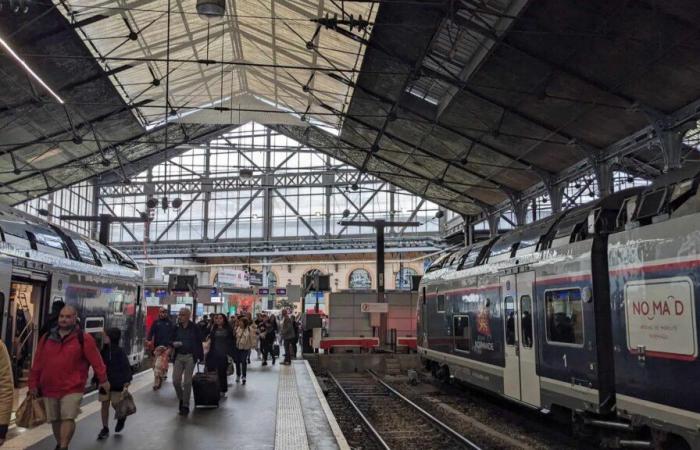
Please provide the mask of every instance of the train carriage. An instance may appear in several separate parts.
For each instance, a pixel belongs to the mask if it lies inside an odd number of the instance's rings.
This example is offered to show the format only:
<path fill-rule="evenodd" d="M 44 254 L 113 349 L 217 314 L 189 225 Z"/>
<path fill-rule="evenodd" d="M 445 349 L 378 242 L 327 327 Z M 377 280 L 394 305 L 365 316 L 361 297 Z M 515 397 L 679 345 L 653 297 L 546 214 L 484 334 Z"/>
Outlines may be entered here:
<path fill-rule="evenodd" d="M 10 208 L 0 206 L 0 336 L 10 350 L 17 388 L 24 386 L 38 341 L 39 328 L 45 322 L 53 303 L 59 300 L 76 307 L 81 327 L 100 340 L 104 329 L 110 327 L 120 328 L 122 332 L 122 344 L 132 365 L 137 366 L 143 358 L 144 330 L 141 303 L 142 275 L 137 265 L 123 253 Z"/>
<path fill-rule="evenodd" d="M 438 259 L 428 270 L 421 283 L 418 311 L 418 351 L 437 376 L 457 378 L 539 410 L 572 413 L 576 421 L 595 428 L 609 445 L 699 446 L 698 433 L 700 422 L 700 368 L 697 361 L 698 313 L 695 298 L 700 256 L 700 199 L 697 191 L 698 177 L 659 180 L 650 188 L 637 188 L 615 193 L 589 205 L 564 212 Z"/>

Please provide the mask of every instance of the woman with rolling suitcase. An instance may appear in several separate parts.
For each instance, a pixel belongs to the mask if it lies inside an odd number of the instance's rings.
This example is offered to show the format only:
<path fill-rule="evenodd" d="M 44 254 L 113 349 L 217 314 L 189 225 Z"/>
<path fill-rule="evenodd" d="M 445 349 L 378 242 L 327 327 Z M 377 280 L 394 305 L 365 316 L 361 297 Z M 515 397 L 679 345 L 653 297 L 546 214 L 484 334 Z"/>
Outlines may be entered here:
<path fill-rule="evenodd" d="M 228 389 L 227 375 L 228 357 L 234 358 L 235 340 L 233 331 L 230 327 L 225 315 L 221 314 L 215 314 L 212 320 L 213 324 L 207 337 L 209 344 L 209 351 L 206 358 L 206 367 L 208 371 L 215 371 L 218 376 L 219 387 L 222 398 L 225 395 Z"/>
<path fill-rule="evenodd" d="M 236 382 L 241 382 L 246 385 L 247 361 L 251 349 L 255 347 L 256 341 L 257 339 L 255 327 L 247 317 L 243 317 L 238 320 L 237 327 L 235 331 L 235 344 L 234 359 L 236 371 Z"/>

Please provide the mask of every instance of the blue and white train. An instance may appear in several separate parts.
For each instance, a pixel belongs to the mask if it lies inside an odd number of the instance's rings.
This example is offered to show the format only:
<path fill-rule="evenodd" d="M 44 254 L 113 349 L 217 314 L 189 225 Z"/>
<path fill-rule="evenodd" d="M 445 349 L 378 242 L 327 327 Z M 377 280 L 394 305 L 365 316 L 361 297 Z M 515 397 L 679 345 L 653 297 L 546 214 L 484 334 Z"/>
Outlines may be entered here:
<path fill-rule="evenodd" d="M 144 310 L 141 303 L 143 278 L 139 268 L 132 259 L 117 250 L 88 239 L 12 208 L 0 205 L 0 336 L 10 350 L 19 387 L 25 380 L 38 339 L 39 329 L 49 315 L 52 303 L 59 300 L 77 308 L 81 326 L 100 340 L 103 328 L 118 327 L 122 332 L 122 343 L 133 366 L 137 366 L 143 358 L 144 340 Z"/>
<path fill-rule="evenodd" d="M 565 211 L 492 239 L 446 255 L 430 266 L 421 282 L 418 306 L 418 351 L 428 367 L 439 377 L 455 378 L 539 410 L 573 416 L 575 427 L 598 436 L 602 445 L 614 447 L 679 448 L 700 448 L 700 361 L 698 357 L 698 334 L 700 286 L 700 178 L 696 171 L 691 175 L 660 178 L 652 186 L 621 191 L 586 206 Z"/>

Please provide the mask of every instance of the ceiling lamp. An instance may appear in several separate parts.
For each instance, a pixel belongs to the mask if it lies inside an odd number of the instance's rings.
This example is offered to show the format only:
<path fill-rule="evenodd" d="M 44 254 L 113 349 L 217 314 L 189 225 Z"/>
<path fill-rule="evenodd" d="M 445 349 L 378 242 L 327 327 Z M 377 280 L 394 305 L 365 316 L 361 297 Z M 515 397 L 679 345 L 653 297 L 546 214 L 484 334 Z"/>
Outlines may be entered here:
<path fill-rule="evenodd" d="M 225 10 L 226 0 L 197 0 L 196 7 L 198 15 L 203 19 L 209 21 L 218 20 L 225 15 Z"/>
<path fill-rule="evenodd" d="M 240 169 L 239 174 L 239 176 L 241 179 L 248 180 L 252 179 L 253 175 L 253 170 L 251 169 L 247 169 L 243 168 L 245 169 Z"/>

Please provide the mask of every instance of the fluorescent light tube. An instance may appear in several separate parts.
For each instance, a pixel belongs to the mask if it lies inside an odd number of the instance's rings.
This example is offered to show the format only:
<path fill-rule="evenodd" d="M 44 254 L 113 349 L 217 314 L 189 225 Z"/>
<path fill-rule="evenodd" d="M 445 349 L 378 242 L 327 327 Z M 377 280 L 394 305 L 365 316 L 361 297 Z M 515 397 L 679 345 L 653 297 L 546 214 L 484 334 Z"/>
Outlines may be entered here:
<path fill-rule="evenodd" d="M 6 42 L 5 40 L 0 37 L 0 44 L 26 71 L 57 100 L 60 104 L 64 104 L 64 101 L 26 64 L 22 58 L 20 58 Z"/>

